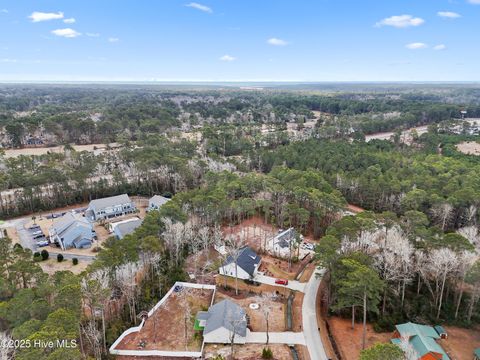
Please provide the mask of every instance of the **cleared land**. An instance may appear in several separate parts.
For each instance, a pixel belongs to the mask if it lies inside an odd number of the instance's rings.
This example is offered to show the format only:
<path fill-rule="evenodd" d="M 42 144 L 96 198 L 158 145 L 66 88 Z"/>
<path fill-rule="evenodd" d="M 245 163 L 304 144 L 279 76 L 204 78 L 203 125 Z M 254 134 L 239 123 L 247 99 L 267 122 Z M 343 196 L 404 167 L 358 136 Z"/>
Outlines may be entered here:
<path fill-rule="evenodd" d="M 213 294 L 213 290 L 205 290 L 189 288 L 184 288 L 179 293 L 173 292 L 166 300 L 159 309 L 152 314 L 146 321 L 141 331 L 127 335 L 118 345 L 116 349 L 127 350 L 150 350 L 181 351 L 185 350 L 192 351 L 200 351 L 201 347 L 201 342 L 200 337 L 194 337 L 194 320 L 198 311 L 206 310 L 210 305 Z M 187 338 L 185 338 L 185 328 L 187 331 Z M 189 315 L 185 320 L 185 314 Z"/>
<path fill-rule="evenodd" d="M 457 150 L 465 154 L 470 155 L 475 155 L 479 156 L 480 154 L 480 143 L 479 143 L 471 141 L 469 142 L 463 142 L 456 145 Z"/>
<path fill-rule="evenodd" d="M 5 157 L 8 158 L 17 157 L 23 155 L 27 156 L 36 155 L 36 156 L 43 155 L 49 153 L 64 153 L 64 146 L 54 146 L 52 147 L 33 147 L 17 149 L 5 149 Z M 110 144 L 101 144 L 79 145 L 71 145 L 75 150 L 79 152 L 84 151 L 92 152 L 97 155 L 105 151 L 107 151 L 107 147 L 116 148 L 120 145 L 116 143 Z"/>
<path fill-rule="evenodd" d="M 247 345 L 235 346 L 234 351 L 236 360 L 257 360 L 261 359 L 262 349 L 266 346 L 262 344 L 245 344 Z M 214 345 L 210 344 L 205 347 L 205 358 L 208 359 L 213 358 L 218 355 L 222 355 L 225 359 L 229 358 L 230 352 L 230 346 L 224 346 Z M 279 360 L 289 360 L 293 359 L 290 349 L 287 345 L 273 344 L 269 346 L 273 353 L 274 359 Z"/>

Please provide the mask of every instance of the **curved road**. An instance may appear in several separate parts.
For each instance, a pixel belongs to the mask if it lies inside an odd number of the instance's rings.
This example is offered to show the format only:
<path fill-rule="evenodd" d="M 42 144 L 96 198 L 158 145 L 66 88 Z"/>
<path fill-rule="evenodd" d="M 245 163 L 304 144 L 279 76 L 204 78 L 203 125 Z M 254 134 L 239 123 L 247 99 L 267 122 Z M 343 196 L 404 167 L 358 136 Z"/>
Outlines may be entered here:
<path fill-rule="evenodd" d="M 325 271 L 324 269 L 319 270 L 317 269 L 312 275 L 305 287 L 305 294 L 302 306 L 302 323 L 304 336 L 311 360 L 328 360 L 320 335 L 317 322 L 316 305 L 316 300 L 319 287 Z"/>

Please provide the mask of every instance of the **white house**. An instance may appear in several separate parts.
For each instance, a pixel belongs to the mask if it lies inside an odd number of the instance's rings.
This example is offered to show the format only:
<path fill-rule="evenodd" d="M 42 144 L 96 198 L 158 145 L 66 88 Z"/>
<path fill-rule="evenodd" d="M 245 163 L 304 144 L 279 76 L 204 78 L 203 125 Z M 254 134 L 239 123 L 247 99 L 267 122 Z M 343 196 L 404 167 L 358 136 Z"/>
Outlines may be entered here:
<path fill-rule="evenodd" d="M 295 250 L 295 244 L 297 233 L 294 228 L 289 228 L 288 230 L 282 231 L 273 238 L 269 240 L 267 244 L 267 248 L 268 252 L 275 256 L 286 258 L 290 256 L 290 252 Z M 300 234 L 300 240 L 303 238 Z"/>
<path fill-rule="evenodd" d="M 240 279 L 253 279 L 257 272 L 261 262 L 261 257 L 255 253 L 252 249 L 248 247 L 243 247 L 240 251 L 236 264 L 234 259 L 232 256 L 228 256 L 227 260 L 225 262 L 219 269 L 219 274 L 231 277 L 236 277 Z"/>
<path fill-rule="evenodd" d="M 171 199 L 158 195 L 156 195 L 149 199 L 149 203 L 147 211 L 158 210 L 166 203 L 171 200 Z"/>
<path fill-rule="evenodd" d="M 233 337 L 234 344 L 245 344 L 248 330 L 246 313 L 241 307 L 230 300 L 226 299 L 210 307 L 207 312 L 202 311 L 197 314 L 196 320 L 199 327 L 203 329 L 203 338 L 205 343 L 227 344 L 231 343 Z"/>

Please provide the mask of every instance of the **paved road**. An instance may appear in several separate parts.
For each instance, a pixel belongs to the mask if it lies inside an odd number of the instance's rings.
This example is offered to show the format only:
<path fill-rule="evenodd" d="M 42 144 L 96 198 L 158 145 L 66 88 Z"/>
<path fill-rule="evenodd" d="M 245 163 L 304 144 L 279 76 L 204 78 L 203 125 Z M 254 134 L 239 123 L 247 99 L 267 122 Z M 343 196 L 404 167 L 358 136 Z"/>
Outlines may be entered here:
<path fill-rule="evenodd" d="M 269 332 L 269 343 L 274 344 L 301 345 L 305 345 L 305 338 L 303 332 Z M 259 343 L 266 344 L 266 332 L 248 332 L 246 339 L 246 343 Z"/>
<path fill-rule="evenodd" d="M 312 360 L 328 360 L 320 335 L 317 322 L 316 310 L 317 312 L 316 301 L 317 295 L 320 284 L 325 271 L 324 269 L 320 270 L 316 270 L 312 275 L 305 288 L 305 294 L 302 306 L 302 313 L 303 329 L 306 343 L 310 356 Z"/>
<path fill-rule="evenodd" d="M 302 283 L 298 281 L 294 280 L 289 280 L 288 286 L 276 284 L 275 283 L 276 278 L 263 275 L 257 274 L 254 280 L 260 283 L 271 285 L 283 288 L 287 288 L 293 290 L 301 292 L 305 292 L 305 289 L 306 283 Z"/>

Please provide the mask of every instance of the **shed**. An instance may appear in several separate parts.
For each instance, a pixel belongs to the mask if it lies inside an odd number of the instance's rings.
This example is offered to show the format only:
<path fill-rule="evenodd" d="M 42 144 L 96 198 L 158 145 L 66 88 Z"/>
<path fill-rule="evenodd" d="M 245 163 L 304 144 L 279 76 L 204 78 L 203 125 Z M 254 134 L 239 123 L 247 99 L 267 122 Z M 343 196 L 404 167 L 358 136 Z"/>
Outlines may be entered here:
<path fill-rule="evenodd" d="M 441 339 L 447 339 L 448 337 L 448 335 L 446 331 L 442 326 L 438 325 L 435 325 L 437 326 L 434 326 L 435 331 L 437 332 Z"/>

